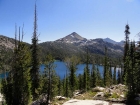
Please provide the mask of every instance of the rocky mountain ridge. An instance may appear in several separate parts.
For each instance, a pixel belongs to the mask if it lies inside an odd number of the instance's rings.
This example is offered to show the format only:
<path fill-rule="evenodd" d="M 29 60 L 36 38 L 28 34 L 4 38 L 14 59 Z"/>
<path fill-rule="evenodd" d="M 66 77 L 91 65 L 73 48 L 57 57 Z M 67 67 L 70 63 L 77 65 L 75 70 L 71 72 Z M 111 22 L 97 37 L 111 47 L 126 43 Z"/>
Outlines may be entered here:
<path fill-rule="evenodd" d="M 72 44 L 83 49 L 86 47 L 88 47 L 88 48 L 91 53 L 100 54 L 104 55 L 104 51 L 105 45 L 108 49 L 108 51 L 109 55 L 113 55 L 112 56 L 116 54 L 117 55 L 122 55 L 123 53 L 123 47 L 121 43 L 120 45 L 118 41 L 118 43 L 108 38 L 109 39 L 96 38 L 98 39 L 87 39 L 82 37 L 78 34 L 75 32 L 72 33 L 63 38 L 57 40 L 54 42 L 67 43 Z"/>
<path fill-rule="evenodd" d="M 12 38 L 10 38 L 3 35 L 0 35 L 0 47 L 3 48 L 10 49 L 14 49 L 14 48 L 15 44 L 14 46 L 15 40 Z"/>
<path fill-rule="evenodd" d="M 56 58 L 64 59 L 66 56 L 79 55 L 84 59 L 83 53 L 84 54 L 86 53 L 86 49 L 88 48 L 90 55 L 96 56 L 99 57 L 96 55 L 104 56 L 104 53 L 105 45 L 108 49 L 108 55 L 109 57 L 120 58 L 123 54 L 123 47 L 117 44 L 113 44 L 103 40 L 102 38 L 94 39 L 87 39 L 82 37 L 78 34 L 75 32 L 72 33 L 63 38 L 59 39 L 55 41 L 39 43 L 39 45 L 41 49 L 41 54 L 45 56 L 45 54 L 50 53 Z M 14 46 L 15 40 L 11 38 L 1 35 L 0 36 L 0 46 L 7 49 L 14 49 Z"/>

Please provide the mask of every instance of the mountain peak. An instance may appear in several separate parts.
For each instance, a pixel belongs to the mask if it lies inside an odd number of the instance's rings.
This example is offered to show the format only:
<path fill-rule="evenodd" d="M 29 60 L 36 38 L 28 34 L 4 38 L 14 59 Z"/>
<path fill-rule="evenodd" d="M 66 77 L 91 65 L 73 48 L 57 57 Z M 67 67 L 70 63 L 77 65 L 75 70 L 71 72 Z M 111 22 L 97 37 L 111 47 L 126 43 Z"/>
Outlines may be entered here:
<path fill-rule="evenodd" d="M 80 35 L 75 32 L 72 32 L 72 33 L 62 38 L 57 40 L 58 41 L 62 41 L 68 43 L 72 43 L 78 41 L 84 40 L 86 39 L 80 36 Z"/>
<path fill-rule="evenodd" d="M 72 38 L 77 40 L 81 40 L 86 39 L 80 36 L 80 35 L 75 32 L 74 32 L 70 34 L 65 37 L 72 37 Z"/>
<path fill-rule="evenodd" d="M 75 32 L 73 32 L 70 34 L 77 35 L 77 33 Z"/>
<path fill-rule="evenodd" d="M 117 42 L 107 37 L 108 38 L 102 39 L 106 42 L 113 43 L 113 44 L 117 44 Z"/>

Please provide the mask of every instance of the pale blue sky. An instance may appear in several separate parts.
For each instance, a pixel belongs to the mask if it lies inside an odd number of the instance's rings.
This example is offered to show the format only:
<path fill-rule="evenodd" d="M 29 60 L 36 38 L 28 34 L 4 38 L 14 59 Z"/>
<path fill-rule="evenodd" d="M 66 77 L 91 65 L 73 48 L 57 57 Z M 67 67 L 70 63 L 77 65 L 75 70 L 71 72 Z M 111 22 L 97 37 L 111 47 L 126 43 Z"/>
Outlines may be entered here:
<path fill-rule="evenodd" d="M 125 25 L 126 25 L 128 20 L 128 22 L 130 27 L 131 36 L 130 34 L 130 39 L 135 39 L 135 35 L 139 32 L 140 32 L 140 0 L 36 0 L 37 7 L 38 21 L 38 34 L 40 34 L 39 38 L 40 42 L 51 41 L 61 38 L 73 32 L 76 32 L 87 39 L 104 38 L 108 37 L 116 41 L 120 41 L 124 39 L 124 35 Z M 0 0 L 0 34 L 10 37 L 14 38 L 15 28 L 15 24 L 16 22 L 17 26 L 22 26 L 24 22 L 24 33 L 25 31 L 24 41 L 27 42 L 31 43 L 31 39 L 33 31 L 34 12 L 34 8 L 35 0 Z"/>

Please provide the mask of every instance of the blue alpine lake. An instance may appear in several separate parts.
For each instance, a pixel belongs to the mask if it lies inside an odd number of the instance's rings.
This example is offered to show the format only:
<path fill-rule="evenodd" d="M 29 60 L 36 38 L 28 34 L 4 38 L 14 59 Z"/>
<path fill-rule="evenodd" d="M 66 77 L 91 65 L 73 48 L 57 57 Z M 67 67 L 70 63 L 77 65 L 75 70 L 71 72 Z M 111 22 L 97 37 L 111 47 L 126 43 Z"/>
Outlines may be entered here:
<path fill-rule="evenodd" d="M 55 70 L 57 75 L 59 75 L 62 80 L 66 74 L 66 70 L 68 74 L 69 70 L 64 62 L 60 61 L 55 61 L 54 63 L 56 66 Z M 76 75 L 83 74 L 85 66 L 87 65 L 85 64 L 80 64 L 78 65 L 77 66 Z M 96 69 L 98 66 L 99 71 L 101 75 L 102 77 L 103 75 L 103 68 L 104 70 L 103 66 L 99 65 L 95 65 Z M 40 67 L 41 72 L 45 71 L 44 70 L 45 65 L 44 67 L 43 63 Z M 92 64 L 89 64 L 89 68 L 91 72 L 92 69 Z M 112 67 L 112 74 L 114 70 L 114 67 Z M 115 71 L 117 71 L 121 68 L 117 68 L 117 70 Z"/>
<path fill-rule="evenodd" d="M 56 67 L 54 69 L 57 75 L 59 75 L 61 79 L 65 78 L 63 77 L 66 76 L 66 72 L 69 73 L 69 70 L 64 62 L 60 61 L 59 62 L 58 60 L 54 62 L 54 64 Z M 77 66 L 76 74 L 78 77 L 79 74 L 83 74 L 85 66 L 87 65 L 85 64 L 80 64 L 78 65 Z M 95 65 L 96 69 L 98 66 L 99 71 L 101 75 L 102 77 L 103 75 L 103 73 L 104 69 L 102 65 Z M 4 78 L 6 76 L 7 77 L 8 76 L 8 72 L 7 71 L 5 75 L 5 73 L 0 74 L 0 78 Z M 44 67 L 43 63 L 40 67 L 40 72 L 43 73 L 45 65 Z M 89 65 L 90 72 L 92 70 L 92 66 L 94 65 L 90 64 Z M 120 70 L 120 68 L 118 68 L 116 69 L 117 73 L 116 71 L 116 78 L 117 76 L 118 70 Z M 112 73 L 113 75 L 114 68 L 113 66 L 112 69 Z"/>

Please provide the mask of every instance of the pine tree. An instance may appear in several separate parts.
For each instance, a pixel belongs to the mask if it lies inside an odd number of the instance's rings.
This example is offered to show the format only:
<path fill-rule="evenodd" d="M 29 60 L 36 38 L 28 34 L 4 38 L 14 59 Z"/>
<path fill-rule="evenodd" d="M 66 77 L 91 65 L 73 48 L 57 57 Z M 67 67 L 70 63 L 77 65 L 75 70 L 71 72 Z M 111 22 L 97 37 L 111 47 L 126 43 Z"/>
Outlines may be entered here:
<path fill-rule="evenodd" d="M 139 80 L 139 74 L 137 73 L 140 73 L 139 70 L 139 66 L 136 64 L 139 64 L 140 64 L 140 62 L 138 63 L 137 61 L 137 57 L 136 57 L 137 55 L 134 49 L 135 49 L 135 44 L 131 42 L 129 50 L 128 50 L 126 58 L 124 63 L 125 65 L 125 73 L 124 78 L 125 82 L 124 80 L 125 83 L 128 87 L 127 99 L 129 100 L 127 100 L 130 104 L 130 102 L 134 103 L 135 94 L 136 95 L 140 92 L 137 92 L 137 88 L 139 91 L 139 87 L 138 89 L 137 87 L 139 83 L 140 78 Z M 139 53 L 138 55 L 140 55 Z"/>
<path fill-rule="evenodd" d="M 91 87 L 95 87 L 96 86 L 97 76 L 97 71 L 94 63 L 92 66 L 91 79 Z"/>
<path fill-rule="evenodd" d="M 123 58 L 124 62 L 126 62 L 126 59 L 129 48 L 129 37 L 130 31 L 129 30 L 130 28 L 128 24 L 125 26 L 125 33 L 124 31 L 125 35 L 125 39 L 124 52 L 124 57 Z M 124 67 L 123 76 L 123 81 L 125 81 L 125 75 L 127 74 L 126 71 L 127 64 L 128 63 L 124 63 Z"/>
<path fill-rule="evenodd" d="M 116 77 L 116 66 L 114 67 L 113 80 L 113 84 L 116 85 L 117 84 Z"/>
<path fill-rule="evenodd" d="M 14 91 L 13 86 L 14 86 L 13 79 L 14 76 L 12 75 L 16 75 L 16 73 L 14 69 L 14 67 L 16 63 L 17 54 L 16 49 L 17 51 L 17 44 L 18 46 L 17 41 L 17 28 L 15 24 L 15 44 L 14 53 L 12 58 L 12 62 L 11 66 L 12 66 L 11 70 L 9 72 L 8 77 L 4 80 L 2 80 L 2 92 L 6 101 L 6 104 L 8 105 L 12 105 L 14 100 L 13 101 L 14 97 L 13 96 L 14 92 L 13 89 Z"/>
<path fill-rule="evenodd" d="M 101 72 L 100 74 L 99 69 L 97 65 L 96 77 L 97 75 L 96 80 L 96 86 L 104 86 L 104 82 L 101 76 Z"/>
<path fill-rule="evenodd" d="M 87 90 L 91 89 L 90 88 L 90 75 L 89 62 L 89 52 L 87 47 L 86 61 L 86 69 L 85 67 L 87 74 Z"/>
<path fill-rule="evenodd" d="M 62 97 L 63 93 L 62 82 L 60 76 L 58 78 L 58 95 L 60 96 L 61 95 Z"/>
<path fill-rule="evenodd" d="M 69 87 L 70 89 L 69 85 L 70 87 L 69 83 L 68 74 L 66 72 L 65 84 L 65 94 L 63 94 L 67 97 L 71 96 L 70 95 L 70 92 Z"/>
<path fill-rule="evenodd" d="M 8 77 L 6 81 L 3 81 L 3 93 L 5 97 L 6 101 L 7 104 L 10 105 L 26 105 L 30 104 L 31 100 L 31 94 L 30 87 L 31 89 L 30 74 L 30 54 L 29 50 L 30 51 L 28 47 L 20 40 L 20 27 L 19 29 L 19 40 L 14 50 L 14 55 L 13 59 L 14 57 L 12 64 L 12 69 L 9 73 Z"/>
<path fill-rule="evenodd" d="M 84 69 L 83 80 L 84 86 L 83 86 L 85 91 L 87 91 L 87 72 L 85 68 Z"/>
<path fill-rule="evenodd" d="M 46 89 L 47 96 L 47 100 L 46 104 L 48 105 L 49 104 L 49 100 L 52 100 L 54 96 L 56 96 L 58 92 L 58 75 L 57 77 L 56 73 L 54 69 L 56 66 L 54 64 L 54 57 L 53 59 L 52 54 L 51 56 L 50 54 L 46 56 L 46 61 L 44 62 L 45 66 L 45 70 L 43 71 L 46 71 L 47 75 L 46 73 L 47 79 L 48 80 L 44 83 L 48 83 L 43 85 L 46 85 L 47 91 Z"/>
<path fill-rule="evenodd" d="M 82 74 L 79 74 L 78 77 L 78 89 L 81 90 L 83 89 L 83 78 Z"/>
<path fill-rule="evenodd" d="M 72 93 L 74 92 L 77 87 L 77 82 L 76 73 L 75 75 L 77 68 L 78 67 L 76 67 L 79 62 L 79 59 L 77 57 L 73 56 L 70 58 L 66 58 L 65 60 L 67 68 L 68 66 L 69 72 L 69 80 L 71 93 Z M 72 95 L 74 94 L 70 94 Z"/>
<path fill-rule="evenodd" d="M 111 83 L 110 82 L 109 67 L 109 65 L 107 55 L 107 48 L 105 46 L 105 52 L 104 65 L 104 85 L 106 86 L 110 86 Z"/>
<path fill-rule="evenodd" d="M 140 93 L 140 89 L 139 91 L 140 87 L 140 74 L 139 76 L 140 72 L 140 58 L 139 60 L 140 56 L 140 52 L 135 52 L 135 72 L 133 72 L 134 74 L 133 78 L 134 77 L 133 83 L 135 83 L 135 85 L 136 91 L 135 89 L 136 94 Z M 138 47 L 140 47 L 140 43 L 139 42 Z"/>
<path fill-rule="evenodd" d="M 36 9 L 36 5 L 35 3 L 35 7 L 34 16 L 35 14 L 34 19 L 34 30 L 32 40 L 31 50 L 32 60 L 31 65 L 32 67 L 30 72 L 31 74 L 32 88 L 32 92 L 33 100 L 36 100 L 39 96 L 38 91 L 37 93 L 39 86 L 39 80 L 40 82 L 39 77 L 39 65 L 40 67 L 39 61 L 39 57 L 38 52 L 39 54 L 38 43 L 37 28 L 37 14 Z"/>
<path fill-rule="evenodd" d="M 87 47 L 86 56 L 86 65 L 84 69 L 84 75 L 83 80 L 84 78 L 83 82 L 84 80 L 84 87 L 85 91 L 89 90 L 90 88 L 90 75 L 89 62 L 89 56 L 88 49 Z"/>
<path fill-rule="evenodd" d="M 109 66 L 109 72 L 110 84 L 111 86 L 113 84 L 112 71 L 112 64 L 110 59 Z"/>
<path fill-rule="evenodd" d="M 117 83 L 120 84 L 121 82 L 121 70 L 118 70 Z"/>

